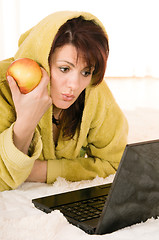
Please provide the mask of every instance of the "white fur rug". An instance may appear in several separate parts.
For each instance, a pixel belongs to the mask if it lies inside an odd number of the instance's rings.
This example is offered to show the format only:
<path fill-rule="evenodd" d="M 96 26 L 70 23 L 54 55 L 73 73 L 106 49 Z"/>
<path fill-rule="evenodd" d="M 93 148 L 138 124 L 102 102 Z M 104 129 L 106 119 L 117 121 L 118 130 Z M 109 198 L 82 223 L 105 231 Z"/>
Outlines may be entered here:
<path fill-rule="evenodd" d="M 59 211 L 55 211 L 49 214 L 44 213 L 34 207 L 31 201 L 33 198 L 77 189 L 90 186 L 97 185 L 103 183 L 112 182 L 114 176 L 110 176 L 105 179 L 97 177 L 97 178 L 91 181 L 69 182 L 64 179 L 59 177 L 55 183 L 50 185 L 38 183 L 25 183 L 16 190 L 0 192 L 0 240 L 73 240 L 114 240 L 135 240 L 133 239 L 147 240 L 151 239 L 155 240 L 159 240 L 159 220 L 150 219 L 146 222 L 131 226 L 113 233 L 99 236 L 95 235 L 89 235 L 72 225 L 68 223 L 66 219 Z M 143 108 L 139 108 L 134 110 L 125 111 L 129 124 L 129 132 L 128 143 L 132 142 L 143 141 L 153 139 L 157 139 L 159 135 L 159 110 Z"/>

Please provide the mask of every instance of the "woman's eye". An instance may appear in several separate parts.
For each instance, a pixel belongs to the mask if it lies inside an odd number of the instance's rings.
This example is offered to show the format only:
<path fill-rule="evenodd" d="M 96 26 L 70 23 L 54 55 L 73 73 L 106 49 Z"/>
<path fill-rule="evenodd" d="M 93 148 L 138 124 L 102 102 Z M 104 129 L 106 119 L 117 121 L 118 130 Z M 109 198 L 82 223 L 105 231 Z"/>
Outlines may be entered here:
<path fill-rule="evenodd" d="M 59 67 L 60 71 L 64 73 L 70 70 L 69 69 L 68 67 L 67 67 Z"/>
<path fill-rule="evenodd" d="M 85 77 L 89 76 L 91 73 L 91 71 L 82 71 L 82 75 Z"/>

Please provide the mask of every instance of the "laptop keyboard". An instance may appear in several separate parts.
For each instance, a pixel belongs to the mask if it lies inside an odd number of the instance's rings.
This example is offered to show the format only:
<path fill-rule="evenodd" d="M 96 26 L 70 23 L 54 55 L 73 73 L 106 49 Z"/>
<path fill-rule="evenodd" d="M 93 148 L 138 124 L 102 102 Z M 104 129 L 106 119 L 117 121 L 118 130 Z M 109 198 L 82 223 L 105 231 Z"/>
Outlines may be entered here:
<path fill-rule="evenodd" d="M 86 200 L 83 200 L 79 202 L 75 202 L 73 203 L 60 206 L 57 207 L 52 210 L 59 210 L 67 217 L 73 218 L 74 219 L 80 222 L 87 221 L 85 220 L 90 220 L 95 218 L 99 218 L 103 209 L 107 196 L 101 196 Z"/>

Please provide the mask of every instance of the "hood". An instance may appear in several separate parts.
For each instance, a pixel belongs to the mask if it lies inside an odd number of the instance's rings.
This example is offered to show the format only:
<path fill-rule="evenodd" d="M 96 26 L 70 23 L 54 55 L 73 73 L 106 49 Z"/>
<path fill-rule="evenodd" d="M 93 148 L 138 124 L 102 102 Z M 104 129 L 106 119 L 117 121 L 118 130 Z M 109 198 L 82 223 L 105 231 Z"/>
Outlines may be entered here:
<path fill-rule="evenodd" d="M 78 17 L 82 15 L 86 20 L 94 20 L 97 24 L 101 26 L 106 33 L 104 26 L 103 25 L 98 18 L 91 14 L 86 12 L 63 11 L 61 12 L 56 12 L 52 14 L 51 14 L 45 18 L 32 28 L 23 34 L 21 36 L 18 43 L 19 48 L 17 52 L 14 57 L 14 59 L 27 57 L 32 59 L 38 63 L 50 74 L 49 66 L 48 62 L 49 52 L 50 52 L 53 40 L 58 30 L 67 20 Z"/>

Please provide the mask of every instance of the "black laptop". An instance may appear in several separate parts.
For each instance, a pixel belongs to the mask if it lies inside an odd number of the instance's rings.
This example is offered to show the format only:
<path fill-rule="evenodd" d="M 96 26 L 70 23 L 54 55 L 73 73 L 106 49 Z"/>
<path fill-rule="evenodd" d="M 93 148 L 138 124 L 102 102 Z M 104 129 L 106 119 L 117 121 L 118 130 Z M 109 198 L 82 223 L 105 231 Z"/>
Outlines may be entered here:
<path fill-rule="evenodd" d="M 68 220 L 71 223 L 82 229 L 89 234 L 106 234 L 137 223 L 143 222 L 152 217 L 157 218 L 159 215 L 159 140 L 155 140 L 151 141 L 148 141 L 130 144 L 126 146 L 118 169 L 112 184 L 106 184 L 94 187 L 91 187 L 79 190 L 33 199 L 32 201 L 37 208 L 47 213 L 49 213 L 56 209 L 60 210 Z"/>

